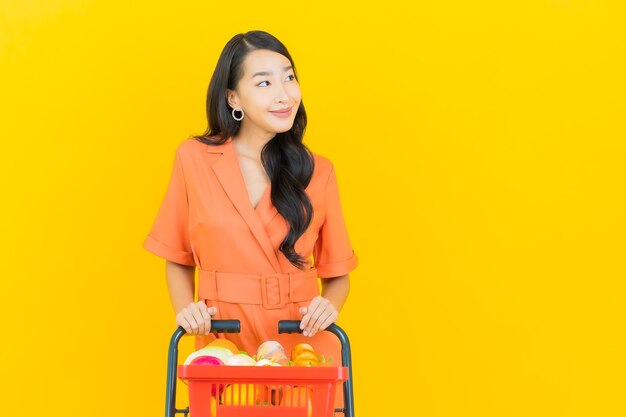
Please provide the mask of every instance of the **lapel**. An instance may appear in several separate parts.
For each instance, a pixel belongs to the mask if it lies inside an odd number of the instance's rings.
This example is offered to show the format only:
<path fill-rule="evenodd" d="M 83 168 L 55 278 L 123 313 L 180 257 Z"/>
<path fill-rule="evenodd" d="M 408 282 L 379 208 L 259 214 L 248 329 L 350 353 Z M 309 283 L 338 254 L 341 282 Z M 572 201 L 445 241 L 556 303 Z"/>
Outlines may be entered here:
<path fill-rule="evenodd" d="M 238 158 L 232 142 L 231 137 L 223 145 L 206 145 L 208 152 L 221 154 L 213 164 L 212 168 L 228 197 L 246 223 L 276 272 L 282 271 L 277 254 L 274 250 L 265 226 L 278 212 L 271 202 L 271 184 L 268 184 L 263 196 L 255 209 L 250 201 Z"/>

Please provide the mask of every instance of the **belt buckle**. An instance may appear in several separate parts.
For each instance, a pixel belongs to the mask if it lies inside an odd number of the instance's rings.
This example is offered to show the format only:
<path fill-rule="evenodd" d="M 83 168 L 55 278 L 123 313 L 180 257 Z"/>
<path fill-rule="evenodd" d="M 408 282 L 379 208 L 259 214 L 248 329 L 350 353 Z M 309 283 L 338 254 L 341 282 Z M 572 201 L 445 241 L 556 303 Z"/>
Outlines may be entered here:
<path fill-rule="evenodd" d="M 286 304 L 284 293 L 285 288 L 284 276 L 281 274 L 273 273 L 275 274 L 267 274 L 261 275 L 261 286 L 262 304 L 265 309 L 277 309 L 284 308 Z"/>

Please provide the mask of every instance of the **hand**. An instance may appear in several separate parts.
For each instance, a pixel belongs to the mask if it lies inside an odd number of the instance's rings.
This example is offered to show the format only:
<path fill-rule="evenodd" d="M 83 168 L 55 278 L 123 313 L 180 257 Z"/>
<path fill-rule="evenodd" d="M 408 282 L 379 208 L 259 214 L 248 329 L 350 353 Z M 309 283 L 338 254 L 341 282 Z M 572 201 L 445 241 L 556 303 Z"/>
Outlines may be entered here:
<path fill-rule="evenodd" d="M 187 307 L 183 308 L 176 316 L 176 325 L 181 326 L 189 333 L 197 335 L 205 334 L 209 334 L 211 329 L 211 316 L 217 314 L 217 309 L 214 307 L 208 307 L 204 301 L 191 302 Z"/>
<path fill-rule="evenodd" d="M 301 321 L 300 328 L 303 329 L 303 335 L 308 336 L 314 336 L 319 330 L 323 330 L 336 321 L 338 317 L 338 311 L 334 305 L 329 300 L 318 295 L 311 302 L 308 307 L 300 307 L 300 313 L 304 315 Z"/>

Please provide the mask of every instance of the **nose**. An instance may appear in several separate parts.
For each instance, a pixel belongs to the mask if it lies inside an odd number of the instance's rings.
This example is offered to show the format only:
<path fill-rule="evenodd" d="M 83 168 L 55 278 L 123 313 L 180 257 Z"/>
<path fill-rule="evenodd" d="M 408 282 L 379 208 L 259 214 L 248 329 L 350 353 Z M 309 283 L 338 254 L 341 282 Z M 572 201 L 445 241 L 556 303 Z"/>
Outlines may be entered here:
<path fill-rule="evenodd" d="M 289 99 L 289 95 L 287 93 L 285 88 L 280 84 L 278 84 L 276 95 L 276 102 L 285 102 Z"/>

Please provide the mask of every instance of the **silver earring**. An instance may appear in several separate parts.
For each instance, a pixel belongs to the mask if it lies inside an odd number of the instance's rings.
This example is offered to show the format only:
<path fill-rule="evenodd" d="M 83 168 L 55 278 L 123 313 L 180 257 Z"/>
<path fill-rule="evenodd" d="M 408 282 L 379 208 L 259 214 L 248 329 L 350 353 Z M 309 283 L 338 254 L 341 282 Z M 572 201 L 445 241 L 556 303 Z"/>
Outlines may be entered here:
<path fill-rule="evenodd" d="M 240 108 L 233 108 L 232 111 L 232 115 L 235 120 L 240 121 L 243 119 L 244 115 L 244 113 L 242 109 Z M 238 118 L 235 116 L 235 112 L 236 110 L 241 112 L 241 116 L 242 117 Z"/>

